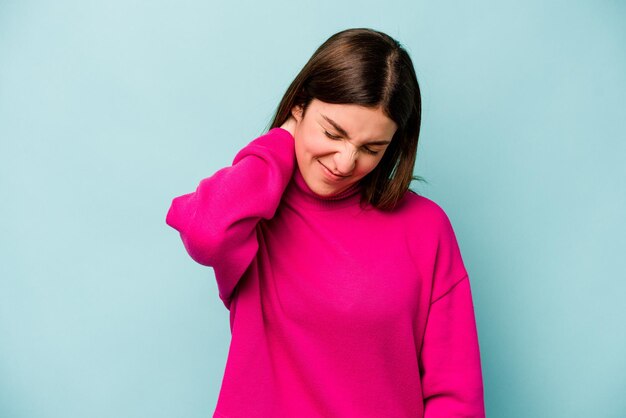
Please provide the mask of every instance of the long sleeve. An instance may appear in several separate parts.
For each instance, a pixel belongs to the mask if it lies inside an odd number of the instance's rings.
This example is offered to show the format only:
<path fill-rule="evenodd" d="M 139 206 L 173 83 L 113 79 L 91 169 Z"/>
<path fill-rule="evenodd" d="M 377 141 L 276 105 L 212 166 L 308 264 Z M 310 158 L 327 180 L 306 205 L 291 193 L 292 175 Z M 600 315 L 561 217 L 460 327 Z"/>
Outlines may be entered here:
<path fill-rule="evenodd" d="M 166 217 L 166 223 L 179 232 L 183 243 L 189 255 L 197 262 L 214 268 L 220 298 L 229 310 L 234 289 L 253 259 L 259 246 L 255 228 L 261 219 L 271 219 L 278 208 L 282 195 L 292 176 L 295 164 L 294 138 L 289 132 L 281 128 L 274 128 L 265 134 L 255 139 L 237 153 L 231 166 L 223 168 L 200 182 L 195 192 L 182 195 L 173 199 Z"/>
<path fill-rule="evenodd" d="M 479 418 L 485 415 L 479 346 L 469 279 L 466 275 L 445 294 L 431 304 L 421 355 L 423 393 L 425 409 L 424 418 L 454 417 Z"/>
<path fill-rule="evenodd" d="M 441 208 L 437 207 L 438 216 L 433 216 L 430 224 L 436 232 L 436 250 L 433 268 L 433 281 L 431 297 L 420 355 L 420 368 L 422 376 L 422 389 L 425 409 L 424 418 L 450 418 L 454 417 L 475 418 L 485 417 L 480 351 L 469 277 L 464 265 L 457 239 L 448 216 Z"/>

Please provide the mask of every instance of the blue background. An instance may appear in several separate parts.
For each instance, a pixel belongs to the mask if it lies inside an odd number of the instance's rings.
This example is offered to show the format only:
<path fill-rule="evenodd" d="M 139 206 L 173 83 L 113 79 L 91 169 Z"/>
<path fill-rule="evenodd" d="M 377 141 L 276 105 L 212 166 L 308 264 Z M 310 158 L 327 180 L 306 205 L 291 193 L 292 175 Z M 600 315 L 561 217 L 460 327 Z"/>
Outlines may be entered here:
<path fill-rule="evenodd" d="M 164 223 L 172 197 L 193 191 L 200 180 L 229 164 L 237 151 L 265 130 L 285 89 L 318 46 L 333 33 L 351 27 L 369 27 L 387 32 L 404 44 L 413 59 L 423 94 L 423 124 L 415 172 L 430 183 L 414 183 L 415 190 L 441 204 L 453 223 L 472 285 L 482 356 L 487 414 L 492 417 L 626 417 L 626 261 L 626 186 L 626 5 L 619 1 L 358 1 L 274 2 L 128 1 L 20 1 L 0 1 L 0 417 L 208 417 L 215 407 L 229 345 L 228 312 L 218 298 L 213 271 L 188 257 L 176 232 Z"/>

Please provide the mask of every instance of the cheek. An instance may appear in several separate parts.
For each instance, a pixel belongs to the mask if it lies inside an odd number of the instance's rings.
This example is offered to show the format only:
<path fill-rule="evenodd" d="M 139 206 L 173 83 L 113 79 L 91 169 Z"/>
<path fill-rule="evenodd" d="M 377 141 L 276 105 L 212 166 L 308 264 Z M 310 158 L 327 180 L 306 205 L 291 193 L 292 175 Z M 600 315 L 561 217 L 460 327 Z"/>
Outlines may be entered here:
<path fill-rule="evenodd" d="M 314 158 L 328 154 L 331 150 L 324 141 L 319 139 L 315 137 L 311 134 L 307 135 L 305 134 L 297 140 L 295 144 L 296 154 L 299 155 L 299 158 Z"/>
<path fill-rule="evenodd" d="M 315 158 L 318 156 L 316 148 L 309 139 L 304 139 L 304 136 L 300 136 L 295 142 L 295 150 L 296 158 L 298 165 L 300 169 L 308 171 L 312 167 L 313 163 L 316 163 Z"/>
<path fill-rule="evenodd" d="M 364 176 L 368 174 L 372 171 L 377 167 L 381 160 L 382 159 L 364 159 L 359 167 L 359 174 L 360 176 Z"/>

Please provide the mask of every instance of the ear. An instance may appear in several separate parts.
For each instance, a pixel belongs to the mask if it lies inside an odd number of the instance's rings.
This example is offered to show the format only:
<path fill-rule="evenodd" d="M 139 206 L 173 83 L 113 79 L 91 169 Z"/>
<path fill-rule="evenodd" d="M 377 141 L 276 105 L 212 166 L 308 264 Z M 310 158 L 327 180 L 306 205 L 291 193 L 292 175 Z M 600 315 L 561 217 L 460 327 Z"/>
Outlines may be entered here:
<path fill-rule="evenodd" d="M 303 108 L 302 105 L 297 105 L 293 107 L 292 106 L 291 113 L 295 119 L 299 122 L 301 120 L 303 112 Z"/>

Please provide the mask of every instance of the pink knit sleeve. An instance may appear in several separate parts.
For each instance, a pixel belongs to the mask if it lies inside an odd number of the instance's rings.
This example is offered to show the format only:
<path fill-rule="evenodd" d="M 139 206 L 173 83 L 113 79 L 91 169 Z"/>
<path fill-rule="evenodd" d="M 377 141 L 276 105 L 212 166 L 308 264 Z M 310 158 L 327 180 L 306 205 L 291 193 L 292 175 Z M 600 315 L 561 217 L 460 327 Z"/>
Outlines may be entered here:
<path fill-rule="evenodd" d="M 479 418 L 485 416 L 481 367 L 479 347 L 469 280 L 467 276 L 460 281 L 444 296 L 432 303 L 421 353 L 423 394 L 425 405 L 424 418 L 449 417 Z"/>
<path fill-rule="evenodd" d="M 425 411 L 424 418 L 452 417 L 478 418 L 485 417 L 480 352 L 469 278 L 463 264 L 457 242 L 448 219 L 445 215 L 442 219 L 434 276 L 433 292 L 420 357 L 420 366 L 422 373 L 422 386 Z"/>
<path fill-rule="evenodd" d="M 188 254 L 197 262 L 214 268 L 220 298 L 229 310 L 233 290 L 253 259 L 258 249 L 256 226 L 261 219 L 272 219 L 277 209 L 283 193 L 291 178 L 295 165 L 294 139 L 290 132 L 281 128 L 273 128 L 263 135 L 255 139 L 237 153 L 231 166 L 223 168 L 201 181 L 195 192 L 182 195 L 173 199 L 166 217 L 166 223 L 178 231 Z"/>

